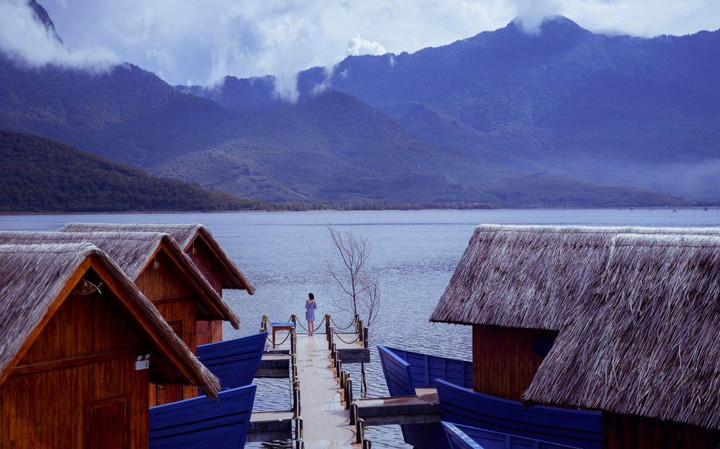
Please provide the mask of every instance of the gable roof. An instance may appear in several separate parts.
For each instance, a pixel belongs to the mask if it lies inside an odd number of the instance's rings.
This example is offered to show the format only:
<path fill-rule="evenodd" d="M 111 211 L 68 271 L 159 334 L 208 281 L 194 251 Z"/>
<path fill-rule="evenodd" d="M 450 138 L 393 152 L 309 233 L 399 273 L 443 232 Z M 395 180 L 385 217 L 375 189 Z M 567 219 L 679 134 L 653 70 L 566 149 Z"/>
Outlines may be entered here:
<path fill-rule="evenodd" d="M 153 259 L 161 247 L 166 249 L 169 255 L 188 276 L 188 281 L 199 294 L 199 299 L 205 311 L 213 318 L 219 318 L 229 321 L 235 328 L 239 328 L 239 318 L 220 297 L 219 295 L 185 253 L 178 247 L 177 243 L 170 235 L 161 233 L 113 232 L 81 233 L 40 232 L 18 231 L 0 231 L 0 244 L 82 243 L 91 243 L 96 245 L 112 258 L 132 280 L 136 280 Z"/>
<path fill-rule="evenodd" d="M 30 337 L 46 324 L 87 269 L 92 266 L 118 296 L 122 305 L 147 334 L 154 346 L 180 376 L 192 384 L 198 384 L 211 395 L 215 396 L 220 387 L 219 380 L 203 366 L 163 319 L 149 300 L 139 292 L 133 283 L 107 255 L 91 243 L 75 244 L 21 245 L 0 245 L 0 384 L 6 378 L 31 344 Z"/>
<path fill-rule="evenodd" d="M 577 315 L 584 306 L 585 293 L 604 271 L 612 239 L 619 233 L 662 234 L 720 234 L 719 228 L 665 228 L 550 226 L 482 225 L 477 227 L 446 289 L 431 316 L 430 321 L 553 330 L 560 331 L 566 320 Z"/>
<path fill-rule="evenodd" d="M 720 429 L 720 285 L 720 238 L 704 236 L 619 235 L 613 241 L 607 267 L 596 290 L 589 295 L 585 310 L 562 331 L 523 398 L 530 401 L 596 409 L 690 424 L 713 429 Z"/>
<path fill-rule="evenodd" d="M 255 293 L 255 288 L 235 264 L 227 255 L 206 226 L 199 224 L 167 224 L 113 223 L 68 223 L 61 228 L 59 232 L 115 232 L 120 231 L 162 233 L 168 233 L 175 239 L 184 251 L 190 250 L 196 239 L 201 239 L 207 244 L 217 261 L 222 274 L 224 288 L 244 289 L 251 295 Z"/>

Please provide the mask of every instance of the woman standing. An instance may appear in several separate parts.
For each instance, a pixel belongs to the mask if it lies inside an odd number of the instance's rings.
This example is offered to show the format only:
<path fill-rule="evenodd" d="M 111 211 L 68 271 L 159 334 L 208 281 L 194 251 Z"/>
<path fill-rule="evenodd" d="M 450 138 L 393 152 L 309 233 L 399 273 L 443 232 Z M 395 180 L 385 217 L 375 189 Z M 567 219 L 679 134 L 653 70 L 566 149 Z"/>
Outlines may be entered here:
<path fill-rule="evenodd" d="M 315 311 L 317 308 L 317 304 L 314 298 L 314 293 L 309 293 L 305 304 L 306 312 L 306 318 L 308 325 L 309 336 L 313 336 L 314 332 Z"/>

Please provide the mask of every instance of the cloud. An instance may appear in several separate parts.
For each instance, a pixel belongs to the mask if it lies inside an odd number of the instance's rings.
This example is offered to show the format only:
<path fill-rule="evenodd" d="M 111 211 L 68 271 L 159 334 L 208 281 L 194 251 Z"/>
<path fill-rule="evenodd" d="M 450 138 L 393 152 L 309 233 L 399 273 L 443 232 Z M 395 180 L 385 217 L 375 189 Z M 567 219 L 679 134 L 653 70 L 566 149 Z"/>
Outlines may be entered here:
<path fill-rule="evenodd" d="M 389 52 L 378 42 L 367 40 L 358 35 L 357 36 L 352 37 L 348 43 L 347 50 L 347 55 L 351 56 L 370 55 L 382 55 Z"/>
<path fill-rule="evenodd" d="M 684 34 L 699 30 L 720 28 L 720 3 L 716 0 L 521 0 L 285 0 L 281 2 L 269 2 L 265 0 L 152 0 L 130 0 L 116 1 L 74 0 L 63 7 L 64 0 L 42 0 L 68 48 L 86 48 L 90 44 L 113 49 L 121 58 L 158 74 L 170 84 L 184 84 L 190 79 L 208 85 L 218 83 L 227 75 L 242 77 L 273 75 L 277 78 L 276 94 L 292 100 L 297 98 L 296 78 L 299 71 L 315 66 L 324 67 L 330 74 L 334 65 L 349 54 L 368 54 L 413 52 L 429 46 L 439 46 L 472 36 L 483 31 L 501 28 L 517 16 L 523 28 L 533 32 L 547 15 L 563 14 L 590 30 L 608 30 L 645 36 L 665 33 Z"/>
<path fill-rule="evenodd" d="M 47 29 L 40 21 L 36 19 L 34 13 L 25 0 L 0 0 L 0 50 L 8 56 L 25 65 L 35 67 L 49 64 L 66 67 L 85 69 L 93 71 L 106 71 L 120 60 L 112 51 L 95 46 L 81 48 L 74 50 L 70 50 L 54 37 L 52 31 Z"/>
<path fill-rule="evenodd" d="M 546 18 L 555 16 L 561 14 L 562 7 L 558 0 L 515 0 L 516 14 L 516 20 L 525 32 L 531 34 L 535 34 L 539 33 L 540 27 Z"/>

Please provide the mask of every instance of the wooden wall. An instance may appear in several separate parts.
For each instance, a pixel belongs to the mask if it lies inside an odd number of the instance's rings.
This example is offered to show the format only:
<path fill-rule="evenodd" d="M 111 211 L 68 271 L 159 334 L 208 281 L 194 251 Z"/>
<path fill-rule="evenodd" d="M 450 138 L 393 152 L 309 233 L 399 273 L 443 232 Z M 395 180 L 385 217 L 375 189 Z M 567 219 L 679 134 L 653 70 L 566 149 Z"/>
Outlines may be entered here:
<path fill-rule="evenodd" d="M 186 277 L 165 252 L 161 249 L 156 256 L 157 267 L 151 262 L 136 280 L 136 285 L 155 305 L 160 313 L 179 337 L 183 340 L 193 353 L 197 353 L 198 338 L 196 330 L 198 309 L 197 308 L 197 294 L 192 287 Z M 150 390 L 150 406 L 172 402 L 197 396 L 197 388 L 193 386 L 186 386 L 170 384 L 157 385 L 153 384 Z"/>
<path fill-rule="evenodd" d="M 603 413 L 604 436 L 603 447 L 609 449 L 633 448 L 638 449 L 682 449 L 686 448 L 701 449 L 716 449 L 720 443 L 720 431 L 713 431 L 693 426 L 634 416 Z"/>
<path fill-rule="evenodd" d="M 137 355 L 148 352 L 145 342 L 141 340 L 138 330 L 123 314 L 122 309 L 109 294 L 70 297 L 58 310 L 10 376 L 0 387 L 0 448 L 73 448 L 94 449 L 147 448 L 149 444 L 148 435 L 148 396 L 149 370 L 135 371 L 135 359 Z"/>
<path fill-rule="evenodd" d="M 222 330 L 222 321 L 218 320 L 198 320 L 196 329 L 198 345 L 207 344 L 222 341 L 223 337 Z"/>
<path fill-rule="evenodd" d="M 513 400 L 519 400 L 522 393 L 528 388 L 538 369 L 544 357 L 536 353 L 537 349 L 547 348 L 555 339 L 557 332 L 538 330 L 492 327 L 473 325 L 473 387 L 475 391 Z"/>
<path fill-rule="evenodd" d="M 223 279 L 222 272 L 222 268 L 218 266 L 217 258 L 213 254 L 209 247 L 202 239 L 198 237 L 187 251 L 188 255 L 215 290 L 222 296 Z M 198 322 L 197 328 L 198 344 L 204 344 L 222 341 L 222 320 L 212 320 L 204 322 Z"/>

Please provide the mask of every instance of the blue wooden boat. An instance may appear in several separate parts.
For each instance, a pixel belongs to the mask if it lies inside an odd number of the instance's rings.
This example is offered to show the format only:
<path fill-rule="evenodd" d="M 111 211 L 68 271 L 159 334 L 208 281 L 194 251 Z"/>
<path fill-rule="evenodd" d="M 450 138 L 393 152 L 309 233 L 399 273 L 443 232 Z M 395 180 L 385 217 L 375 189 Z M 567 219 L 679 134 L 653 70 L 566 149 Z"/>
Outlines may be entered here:
<path fill-rule="evenodd" d="M 438 379 L 437 390 L 440 402 L 442 420 L 458 424 L 466 425 L 486 430 L 588 449 L 600 449 L 602 445 L 602 420 L 600 412 L 537 406 L 526 406 L 522 403 L 484 394 L 443 381 Z"/>
<path fill-rule="evenodd" d="M 471 363 L 452 359 L 445 359 L 433 356 L 390 348 L 378 345 L 378 351 L 386 383 L 390 396 L 395 397 L 416 395 L 416 388 L 424 388 L 436 385 L 436 380 L 430 377 L 431 373 L 441 375 L 448 375 L 454 379 L 461 379 L 465 382 L 472 384 L 471 374 L 472 376 Z M 428 424 L 406 424 L 401 426 L 404 441 L 408 444 L 421 449 L 445 449 L 449 447 L 443 428 L 438 422 Z M 466 366 L 470 364 L 470 370 Z"/>
<path fill-rule="evenodd" d="M 255 384 L 221 391 L 217 400 L 203 396 L 154 407 L 149 409 L 150 435 L 150 449 L 198 449 L 211 447 L 215 449 L 243 449 L 250 425 L 250 418 L 256 390 Z"/>
<path fill-rule="evenodd" d="M 468 388 L 472 388 L 473 384 L 473 369 L 472 362 L 458 359 L 447 358 L 435 356 L 393 348 L 384 347 L 409 364 L 412 372 L 414 384 L 415 388 L 434 388 L 436 385 L 436 380 L 441 379 L 454 384 Z"/>
<path fill-rule="evenodd" d="M 231 340 L 197 346 L 197 352 L 198 359 L 216 376 L 220 379 L 223 388 L 234 388 L 251 384 L 259 367 L 267 336 L 267 331 Z"/>
<path fill-rule="evenodd" d="M 570 446 L 512 435 L 473 427 L 453 424 L 451 423 L 441 422 L 447 437 L 450 449 L 580 449 L 575 446 Z"/>

